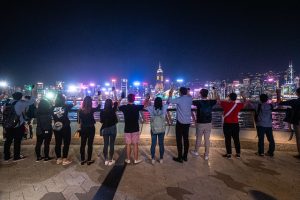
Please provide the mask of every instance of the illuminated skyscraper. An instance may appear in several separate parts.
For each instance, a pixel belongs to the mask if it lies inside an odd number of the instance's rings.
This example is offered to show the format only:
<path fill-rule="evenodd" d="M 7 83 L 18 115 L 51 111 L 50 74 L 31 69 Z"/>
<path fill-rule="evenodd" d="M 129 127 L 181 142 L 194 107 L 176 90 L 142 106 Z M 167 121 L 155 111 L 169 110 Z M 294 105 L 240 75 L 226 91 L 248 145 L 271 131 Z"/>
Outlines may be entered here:
<path fill-rule="evenodd" d="M 163 71 L 161 67 L 160 62 L 159 65 L 156 76 L 156 84 L 155 88 L 156 92 L 163 92 L 164 88 L 164 82 Z"/>
<path fill-rule="evenodd" d="M 128 93 L 128 79 L 123 78 L 122 80 L 121 78 L 121 91 L 125 93 L 126 97 Z"/>

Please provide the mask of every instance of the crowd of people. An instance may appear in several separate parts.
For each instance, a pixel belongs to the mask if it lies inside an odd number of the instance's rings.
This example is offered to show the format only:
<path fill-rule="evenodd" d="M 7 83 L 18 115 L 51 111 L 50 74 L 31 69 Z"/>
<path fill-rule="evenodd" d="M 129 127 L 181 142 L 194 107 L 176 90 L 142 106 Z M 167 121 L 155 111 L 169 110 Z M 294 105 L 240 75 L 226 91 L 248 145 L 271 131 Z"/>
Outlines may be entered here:
<path fill-rule="evenodd" d="M 173 156 L 173 160 L 180 163 L 187 162 L 190 147 L 189 142 L 189 130 L 193 114 L 191 108 L 192 105 L 196 107 L 196 141 L 195 145 L 189 153 L 193 156 L 199 156 L 199 150 L 201 146 L 203 136 L 205 149 L 203 158 L 209 160 L 210 137 L 212 128 L 212 113 L 214 105 L 218 105 L 224 110 L 223 115 L 223 130 L 225 141 L 226 152 L 223 156 L 228 159 L 232 159 L 232 152 L 231 139 L 233 139 L 237 159 L 241 158 L 241 148 L 239 136 L 240 127 L 238 121 L 238 114 L 246 106 L 253 108 L 255 111 L 255 117 L 258 140 L 258 150 L 256 154 L 259 156 L 274 156 L 275 146 L 272 127 L 272 112 L 275 107 L 283 105 L 291 106 L 292 113 L 287 121 L 292 124 L 295 132 L 297 148 L 299 154 L 295 157 L 300 158 L 300 87 L 296 92 L 298 99 L 281 102 L 279 97 L 276 103 L 269 103 L 269 97 L 265 94 L 260 94 L 260 102 L 251 102 L 241 93 L 242 100 L 238 102 L 236 93 L 230 93 L 227 100 L 220 100 L 216 94 L 213 98 L 209 98 L 209 91 L 205 89 L 200 90 L 200 99 L 193 100 L 189 92 L 188 88 L 182 87 L 179 90 L 179 97 L 173 99 L 173 89 L 170 90 L 166 104 L 160 97 L 156 97 L 152 103 L 150 96 L 146 98 L 142 105 L 135 105 L 135 94 L 129 94 L 125 103 L 123 94 L 121 99 L 117 99 L 115 91 L 114 92 L 114 99 L 106 99 L 103 110 L 100 103 L 94 109 L 92 105 L 92 97 L 86 96 L 78 113 L 78 121 L 80 137 L 80 163 L 90 165 L 94 163 L 92 157 L 94 139 L 96 131 L 95 124 L 94 113 L 100 111 L 100 121 L 101 125 L 100 134 L 103 138 L 104 144 L 103 148 L 104 164 L 108 166 L 115 164 L 114 155 L 114 148 L 117 131 L 118 118 L 116 112 L 119 111 L 123 112 L 125 121 L 124 134 L 124 138 L 126 146 L 126 156 L 125 163 L 129 164 L 132 163 L 137 164 L 143 162 L 139 157 L 140 128 L 139 123 L 140 111 L 146 110 L 150 113 L 151 141 L 151 147 L 150 152 L 153 165 L 157 161 L 155 156 L 157 140 L 159 147 L 159 163 L 163 163 L 164 153 L 164 141 L 166 129 L 166 119 L 167 109 L 170 103 L 176 105 L 176 110 L 177 114 L 175 131 L 177 148 L 177 156 Z M 71 128 L 68 113 L 74 105 L 67 105 L 65 97 L 61 94 L 58 94 L 53 105 L 47 99 L 41 99 L 35 107 L 36 108 L 30 119 L 36 117 L 36 143 L 35 150 L 37 163 L 42 160 L 46 162 L 53 159 L 49 154 L 49 147 L 54 132 L 55 144 L 55 158 L 57 164 L 67 165 L 72 162 L 68 157 L 70 143 L 71 141 Z M 24 136 L 26 120 L 25 111 L 37 101 L 32 97 L 23 98 L 22 93 L 17 92 L 12 95 L 13 100 L 7 103 L 4 109 L 4 119 L 3 124 L 6 134 L 6 139 L 4 143 L 4 161 L 8 162 L 9 160 L 18 161 L 25 159 L 21 152 L 21 141 Z M 269 143 L 268 151 L 265 154 L 264 147 L 264 142 L 265 134 Z M 14 144 L 14 152 L 12 157 L 10 152 L 12 141 Z M 43 155 L 41 153 L 42 144 L 44 146 Z M 133 159 L 131 159 L 132 149 L 133 147 Z M 87 158 L 86 155 L 86 144 L 87 146 Z"/>

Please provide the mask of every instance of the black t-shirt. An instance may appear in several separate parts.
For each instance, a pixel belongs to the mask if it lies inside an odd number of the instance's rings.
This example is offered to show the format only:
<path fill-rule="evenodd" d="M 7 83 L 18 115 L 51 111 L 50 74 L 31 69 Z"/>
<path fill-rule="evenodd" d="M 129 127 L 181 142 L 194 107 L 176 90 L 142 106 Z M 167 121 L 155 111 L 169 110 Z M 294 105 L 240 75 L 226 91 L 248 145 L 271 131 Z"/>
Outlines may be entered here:
<path fill-rule="evenodd" d="M 54 122 L 58 122 L 58 121 L 63 123 L 64 126 L 69 125 L 70 125 L 70 121 L 68 116 L 68 112 L 70 111 L 73 106 L 72 104 L 68 104 L 68 105 L 59 106 L 55 106 L 53 107 L 53 111 L 52 115 L 54 120 Z"/>
<path fill-rule="evenodd" d="M 115 111 L 114 110 L 106 111 L 104 110 L 100 112 L 100 121 L 102 124 L 102 125 L 101 129 L 110 127 L 116 125 L 118 122 L 117 116 Z"/>
<path fill-rule="evenodd" d="M 143 110 L 144 106 L 143 105 L 127 104 L 128 105 L 123 105 L 119 107 L 119 110 L 123 112 L 125 121 L 125 127 L 124 131 L 125 133 L 129 133 L 138 132 L 139 130 L 139 111 Z"/>
<path fill-rule="evenodd" d="M 81 128 L 88 127 L 93 127 L 96 122 L 94 118 L 94 113 L 98 111 L 100 111 L 100 106 L 99 104 L 96 108 L 92 108 L 90 112 L 87 113 L 80 109 L 78 114 L 79 118 L 79 123 L 80 121 Z"/>
<path fill-rule="evenodd" d="M 193 103 L 193 105 L 197 107 L 197 123 L 211 123 L 212 119 L 212 107 L 218 102 L 215 100 L 194 100 Z"/>

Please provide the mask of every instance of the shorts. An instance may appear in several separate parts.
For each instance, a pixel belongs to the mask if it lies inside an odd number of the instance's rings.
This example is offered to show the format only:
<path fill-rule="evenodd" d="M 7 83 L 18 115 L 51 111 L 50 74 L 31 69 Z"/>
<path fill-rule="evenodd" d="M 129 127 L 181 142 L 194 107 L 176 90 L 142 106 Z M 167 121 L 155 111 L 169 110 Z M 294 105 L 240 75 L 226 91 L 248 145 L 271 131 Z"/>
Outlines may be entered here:
<path fill-rule="evenodd" d="M 125 143 L 128 144 L 138 144 L 140 139 L 140 133 L 138 132 L 135 132 L 131 133 L 127 133 L 123 134 L 125 135 Z"/>

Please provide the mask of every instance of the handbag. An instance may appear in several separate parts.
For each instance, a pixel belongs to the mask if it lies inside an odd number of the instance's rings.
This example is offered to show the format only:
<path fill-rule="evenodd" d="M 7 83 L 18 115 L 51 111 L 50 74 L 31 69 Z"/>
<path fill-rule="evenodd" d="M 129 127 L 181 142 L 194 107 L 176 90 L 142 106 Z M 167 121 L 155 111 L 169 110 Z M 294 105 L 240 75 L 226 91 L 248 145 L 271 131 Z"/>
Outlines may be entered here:
<path fill-rule="evenodd" d="M 81 130 L 79 129 L 77 129 L 76 132 L 75 132 L 73 137 L 79 139 L 81 135 Z"/>
<path fill-rule="evenodd" d="M 58 121 L 54 123 L 53 127 L 52 127 L 54 131 L 60 131 L 63 127 L 63 123 Z"/>

